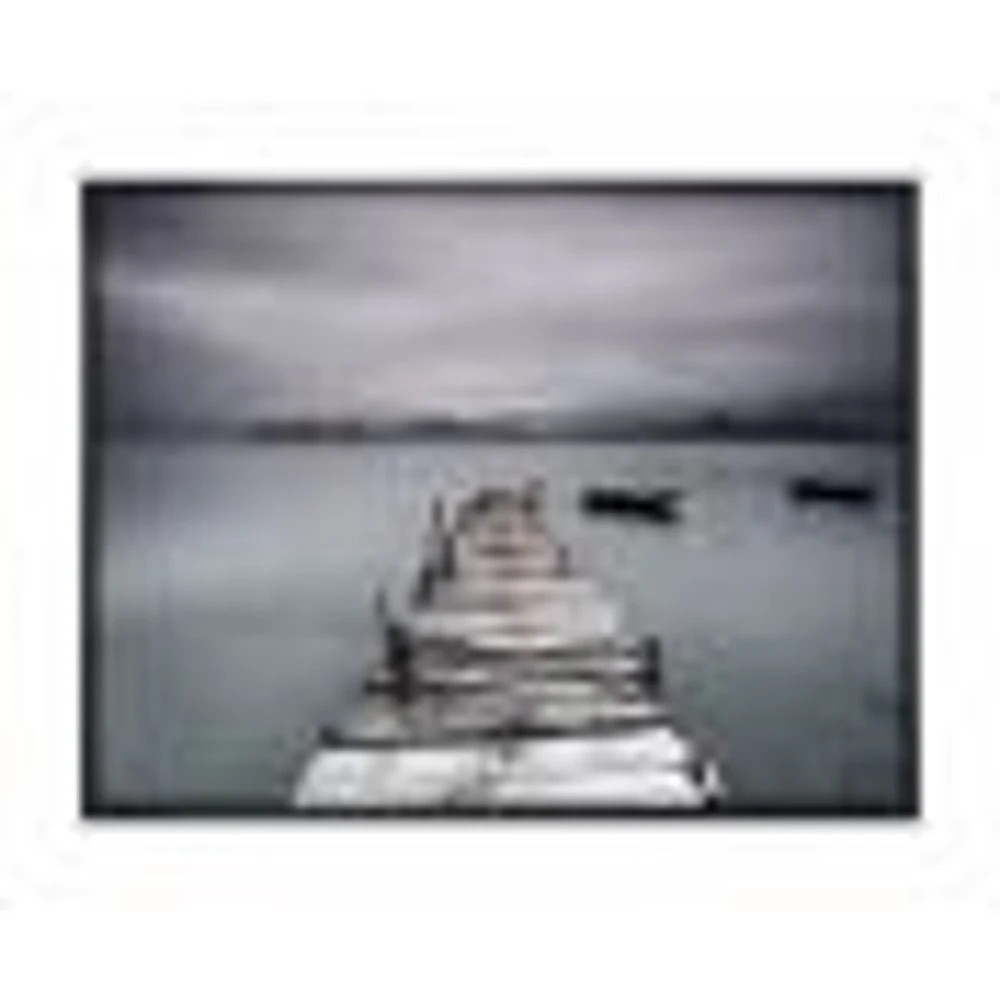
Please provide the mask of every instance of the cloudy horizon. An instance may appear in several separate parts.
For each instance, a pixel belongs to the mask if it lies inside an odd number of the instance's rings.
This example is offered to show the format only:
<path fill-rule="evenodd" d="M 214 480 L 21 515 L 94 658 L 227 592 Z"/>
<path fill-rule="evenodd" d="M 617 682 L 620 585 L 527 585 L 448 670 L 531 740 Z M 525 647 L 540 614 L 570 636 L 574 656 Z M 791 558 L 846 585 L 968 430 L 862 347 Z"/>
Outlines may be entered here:
<path fill-rule="evenodd" d="M 790 407 L 882 414 L 900 409 L 901 342 L 909 291 L 901 280 L 910 203 L 906 189 L 694 191 L 644 188 L 596 191 L 439 189 L 435 190 L 95 188 L 88 191 L 88 247 L 101 346 L 103 411 L 109 422 L 279 418 L 402 417 L 445 412 L 464 418 L 645 408 L 673 417 L 720 409 L 749 414 Z"/>

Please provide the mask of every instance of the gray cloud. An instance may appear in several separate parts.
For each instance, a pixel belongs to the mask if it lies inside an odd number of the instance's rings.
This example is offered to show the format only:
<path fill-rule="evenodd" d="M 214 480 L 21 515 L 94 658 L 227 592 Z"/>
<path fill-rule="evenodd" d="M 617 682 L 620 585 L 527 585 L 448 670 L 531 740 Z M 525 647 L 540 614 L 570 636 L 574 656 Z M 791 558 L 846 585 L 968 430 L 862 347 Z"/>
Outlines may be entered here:
<path fill-rule="evenodd" d="M 784 403 L 863 398 L 894 405 L 899 371 L 901 222 L 908 203 L 898 192 L 788 193 L 400 191 L 382 192 L 110 190 L 90 195 L 110 409 L 161 417 L 438 412 L 482 414 L 515 409 L 567 410 L 640 404 L 674 410 L 720 406 L 760 408 Z"/>

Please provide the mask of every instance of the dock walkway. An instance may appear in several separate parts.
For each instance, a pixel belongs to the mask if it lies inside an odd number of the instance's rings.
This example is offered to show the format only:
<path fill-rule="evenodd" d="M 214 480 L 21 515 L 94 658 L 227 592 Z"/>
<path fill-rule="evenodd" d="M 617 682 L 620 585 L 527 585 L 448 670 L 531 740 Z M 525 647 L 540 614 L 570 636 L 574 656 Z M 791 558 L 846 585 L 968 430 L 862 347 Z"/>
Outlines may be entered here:
<path fill-rule="evenodd" d="M 659 641 L 622 639 L 618 611 L 593 580 L 577 572 L 566 549 L 552 537 L 543 517 L 541 487 L 533 483 L 524 489 L 485 489 L 458 505 L 450 525 L 442 504 L 435 502 L 424 556 L 408 606 L 398 614 L 378 608 L 385 640 L 385 656 L 367 678 L 361 710 L 348 727 L 323 733 L 320 745 L 309 758 L 294 792 L 294 805 L 303 809 L 505 809 L 635 807 L 700 809 L 715 803 L 722 792 L 718 769 L 676 730 L 664 696 Z"/>

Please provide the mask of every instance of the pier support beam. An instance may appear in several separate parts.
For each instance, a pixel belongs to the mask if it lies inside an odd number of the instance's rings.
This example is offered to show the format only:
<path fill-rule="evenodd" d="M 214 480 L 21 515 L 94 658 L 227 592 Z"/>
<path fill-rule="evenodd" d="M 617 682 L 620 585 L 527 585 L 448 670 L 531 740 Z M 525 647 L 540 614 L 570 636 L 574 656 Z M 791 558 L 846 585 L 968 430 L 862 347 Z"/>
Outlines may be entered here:
<path fill-rule="evenodd" d="M 639 645 L 641 668 L 640 680 L 647 693 L 654 696 L 661 696 L 664 691 L 664 683 L 662 659 L 662 645 L 660 639 L 656 636 L 644 636 Z"/>
<path fill-rule="evenodd" d="M 413 672 L 411 643 L 405 629 L 393 620 L 386 624 L 384 631 L 385 649 L 385 664 L 391 680 L 391 691 L 400 703 L 410 703 L 415 693 L 415 680 Z"/>

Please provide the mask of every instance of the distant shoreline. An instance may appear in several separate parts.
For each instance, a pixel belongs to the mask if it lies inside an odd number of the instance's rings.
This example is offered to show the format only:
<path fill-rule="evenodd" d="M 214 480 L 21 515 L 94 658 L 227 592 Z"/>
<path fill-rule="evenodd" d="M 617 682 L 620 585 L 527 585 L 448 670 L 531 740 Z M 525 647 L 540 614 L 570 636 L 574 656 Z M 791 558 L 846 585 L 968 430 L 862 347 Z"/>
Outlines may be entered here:
<path fill-rule="evenodd" d="M 354 436 L 321 435 L 317 436 L 232 434 L 228 433 L 104 431 L 91 437 L 96 444 L 218 445 L 284 447 L 295 446 L 334 446 L 343 447 L 417 445 L 553 445 L 638 444 L 684 445 L 691 444 L 747 445 L 770 444 L 806 444 L 827 445 L 874 444 L 902 446 L 909 442 L 903 434 L 838 432 L 834 433 L 750 432 L 731 434 L 688 434 L 658 435 L 622 432 L 518 435 L 508 434 L 374 434 Z"/>

